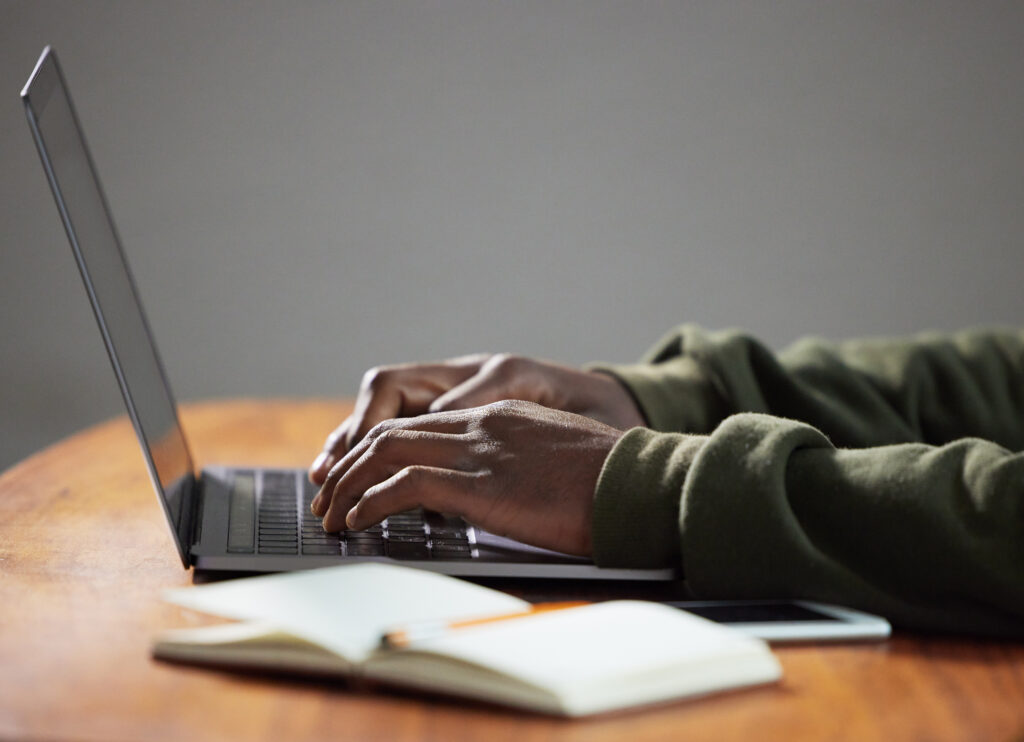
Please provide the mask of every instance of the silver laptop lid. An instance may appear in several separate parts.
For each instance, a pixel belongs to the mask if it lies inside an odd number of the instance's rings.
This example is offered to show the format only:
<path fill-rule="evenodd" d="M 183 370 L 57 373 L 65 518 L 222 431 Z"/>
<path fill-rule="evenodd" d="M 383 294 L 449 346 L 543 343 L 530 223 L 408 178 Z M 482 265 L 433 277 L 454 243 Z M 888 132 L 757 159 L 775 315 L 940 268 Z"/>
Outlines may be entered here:
<path fill-rule="evenodd" d="M 183 563 L 188 567 L 193 513 L 194 468 L 179 421 L 174 399 L 150 331 L 112 217 L 54 51 L 49 47 L 45 48 L 21 95 L 37 148 L 139 441 L 151 476 Z"/>

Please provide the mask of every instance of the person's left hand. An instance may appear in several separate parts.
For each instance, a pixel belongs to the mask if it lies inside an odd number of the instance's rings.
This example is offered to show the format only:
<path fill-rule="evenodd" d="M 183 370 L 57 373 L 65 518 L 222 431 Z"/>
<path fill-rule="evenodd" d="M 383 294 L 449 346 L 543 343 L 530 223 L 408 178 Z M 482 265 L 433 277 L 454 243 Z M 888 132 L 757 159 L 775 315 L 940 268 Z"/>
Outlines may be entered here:
<path fill-rule="evenodd" d="M 375 426 L 330 471 L 311 507 L 327 531 L 364 529 L 393 514 L 419 506 L 458 516 L 488 531 L 527 543 L 567 553 L 589 556 L 591 552 L 591 519 L 594 490 L 605 458 L 624 432 L 595 420 L 521 401 L 502 401 L 482 407 L 385 421 Z"/>

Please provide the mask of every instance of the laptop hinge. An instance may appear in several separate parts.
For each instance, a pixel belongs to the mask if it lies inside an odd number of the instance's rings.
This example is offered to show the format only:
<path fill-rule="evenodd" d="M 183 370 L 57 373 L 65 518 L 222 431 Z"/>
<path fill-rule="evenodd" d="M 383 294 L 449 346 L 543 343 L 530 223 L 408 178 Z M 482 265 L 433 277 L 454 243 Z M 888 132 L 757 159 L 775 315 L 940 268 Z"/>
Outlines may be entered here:
<path fill-rule="evenodd" d="M 202 511 L 202 499 L 203 495 L 202 474 L 198 478 L 193 474 L 190 478 L 190 484 L 186 511 L 183 515 L 182 534 L 188 537 L 185 541 L 189 549 L 189 560 L 194 563 L 193 550 L 201 541 L 201 519 L 199 515 Z"/>

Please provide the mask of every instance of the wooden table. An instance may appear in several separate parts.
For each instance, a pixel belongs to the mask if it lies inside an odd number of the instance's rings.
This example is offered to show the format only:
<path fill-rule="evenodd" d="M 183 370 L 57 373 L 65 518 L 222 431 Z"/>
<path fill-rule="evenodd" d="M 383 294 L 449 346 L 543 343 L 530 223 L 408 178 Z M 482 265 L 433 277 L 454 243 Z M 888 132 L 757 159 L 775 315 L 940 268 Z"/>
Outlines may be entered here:
<path fill-rule="evenodd" d="M 190 584 L 193 575 L 181 568 L 153 494 L 130 425 L 122 418 L 87 430 L 28 459 L 0 476 L 0 739 L 53 740 L 488 740 L 716 740 L 1024 740 L 1024 644 L 902 635 L 880 644 L 786 648 L 777 650 L 786 674 L 780 685 L 597 718 L 571 721 L 534 716 L 482 705 L 378 689 L 353 689 L 342 683 L 310 682 L 160 664 L 149 658 L 149 639 L 160 629 L 201 624 L 205 618 L 159 601 L 162 589 Z M 350 406 L 336 401 L 237 401 L 186 405 L 182 417 L 199 463 L 305 465 Z"/>

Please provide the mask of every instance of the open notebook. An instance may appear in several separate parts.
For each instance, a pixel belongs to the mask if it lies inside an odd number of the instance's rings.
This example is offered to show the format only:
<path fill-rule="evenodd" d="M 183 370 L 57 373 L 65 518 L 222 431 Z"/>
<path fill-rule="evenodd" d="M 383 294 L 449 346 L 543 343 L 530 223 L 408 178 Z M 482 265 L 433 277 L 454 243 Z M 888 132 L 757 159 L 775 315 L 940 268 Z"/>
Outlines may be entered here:
<path fill-rule="evenodd" d="M 165 632 L 156 638 L 153 655 L 162 659 L 200 664 L 340 676 L 359 676 L 391 684 L 468 697 L 555 715 L 579 716 L 715 692 L 719 690 L 774 681 L 782 675 L 777 661 L 762 641 L 661 604 L 630 601 L 598 603 L 439 632 L 399 648 L 383 647 L 380 638 L 390 630 L 527 611 L 531 604 L 506 594 L 435 573 L 381 564 L 363 564 L 249 579 L 171 591 L 167 599 L 180 605 L 243 622 Z"/>

